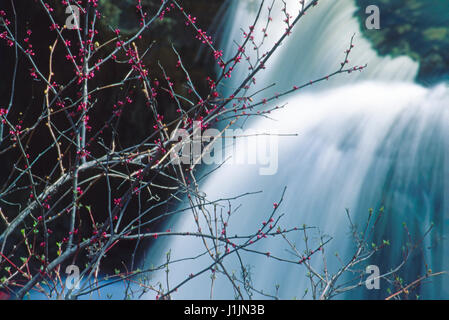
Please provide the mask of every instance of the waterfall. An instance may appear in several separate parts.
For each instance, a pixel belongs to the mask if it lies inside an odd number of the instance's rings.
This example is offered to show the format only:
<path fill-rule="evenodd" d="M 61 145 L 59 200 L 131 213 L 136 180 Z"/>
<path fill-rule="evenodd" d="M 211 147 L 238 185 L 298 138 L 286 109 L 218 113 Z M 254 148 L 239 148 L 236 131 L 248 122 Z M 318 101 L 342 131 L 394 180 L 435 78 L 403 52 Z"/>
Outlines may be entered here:
<path fill-rule="evenodd" d="M 264 118 L 253 119 L 246 125 L 255 129 L 270 129 L 299 135 L 279 139 L 278 150 L 279 157 L 277 174 L 270 176 L 260 175 L 256 165 L 223 166 L 199 185 L 210 200 L 232 197 L 247 192 L 262 190 L 262 194 L 255 194 L 232 201 L 232 206 L 239 209 L 230 219 L 228 234 L 247 234 L 256 231 L 279 199 L 284 186 L 288 188 L 279 211 L 284 214 L 281 226 L 316 226 L 334 238 L 327 247 L 329 270 L 335 270 L 339 264 L 333 253 L 337 251 L 343 259 L 352 253 L 346 209 L 357 224 L 367 219 L 369 207 L 378 210 L 384 206 L 385 214 L 373 241 L 389 240 L 391 246 L 377 259 L 370 260 L 384 272 L 401 261 L 401 247 L 406 239 L 402 223 L 406 223 L 413 237 L 420 238 L 432 222 L 436 225 L 430 236 L 426 237 L 421 250 L 412 257 L 404 269 L 407 282 L 425 273 L 424 260 L 434 271 L 449 270 L 449 258 L 445 238 L 449 224 L 448 204 L 449 135 L 449 91 L 444 83 L 428 89 L 413 82 L 418 69 L 418 64 L 406 57 L 379 57 L 361 34 L 359 24 L 354 15 L 356 8 L 352 0 L 324 0 L 311 10 L 273 57 L 266 70 L 257 77 L 258 88 L 276 82 L 277 86 L 263 93 L 268 96 L 324 75 L 335 70 L 343 58 L 351 36 L 355 33 L 355 47 L 350 57 L 350 65 L 369 65 L 364 72 L 340 76 L 284 98 L 277 104 L 287 103 L 286 107 L 272 114 L 275 121 Z M 253 286 L 272 294 L 278 284 L 280 299 L 301 298 L 308 283 L 305 266 L 286 264 L 260 255 L 242 254 L 251 267 Z M 222 48 L 228 56 L 235 50 L 234 40 L 241 42 L 240 28 L 247 28 L 255 16 L 259 1 L 235 0 L 228 7 Z M 201 240 L 171 237 L 158 239 L 145 264 L 154 265 L 165 262 L 165 252 L 171 250 L 171 260 L 191 257 L 203 251 Z M 173 295 L 173 299 L 190 298 L 210 298 L 210 272 L 189 282 Z M 210 263 L 210 258 L 205 257 L 194 261 L 185 261 L 173 264 L 170 269 L 170 286 L 174 286 Z M 443 277 L 416 290 L 426 298 L 448 298 L 448 279 Z M 267 239 L 257 244 L 257 249 L 289 257 L 284 241 Z M 174 231 L 196 231 L 191 213 L 187 212 L 168 223 Z M 385 296 L 387 283 L 381 282 L 381 289 L 368 291 L 363 287 L 340 298 L 373 298 Z M 216 280 L 214 298 L 233 298 L 233 288 L 221 274 Z M 266 44 L 267 48 L 285 28 L 282 21 L 274 20 Z M 247 73 L 242 67 L 221 90 L 226 93 Z M 238 261 L 230 259 L 225 265 L 232 271 L 239 273 Z M 287 0 L 287 8 L 293 12 L 298 1 Z M 244 153 L 245 144 L 237 142 L 237 153 Z M 165 272 L 155 277 L 165 284 Z M 302 238 L 298 235 L 295 240 L 301 248 Z M 312 257 L 312 262 L 319 263 L 320 257 Z M 272 10 L 278 15 L 279 5 Z"/>

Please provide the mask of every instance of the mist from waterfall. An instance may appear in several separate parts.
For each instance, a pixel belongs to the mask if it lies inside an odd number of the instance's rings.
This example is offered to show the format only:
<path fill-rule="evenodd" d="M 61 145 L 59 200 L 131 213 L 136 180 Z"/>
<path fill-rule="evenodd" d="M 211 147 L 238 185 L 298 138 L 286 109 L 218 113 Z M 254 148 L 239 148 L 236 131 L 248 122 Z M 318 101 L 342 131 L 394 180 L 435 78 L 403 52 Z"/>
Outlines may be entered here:
<path fill-rule="evenodd" d="M 280 211 L 285 214 L 281 221 L 281 226 L 317 226 L 322 232 L 335 238 L 327 247 L 329 269 L 334 270 L 340 265 L 333 253 L 337 251 L 343 259 L 352 253 L 346 208 L 356 223 L 363 223 L 367 217 L 369 208 L 385 210 L 385 215 L 376 233 L 375 241 L 390 240 L 391 247 L 371 262 L 385 272 L 401 262 L 401 248 L 406 239 L 402 223 L 406 223 L 413 236 L 418 240 L 433 221 L 435 228 L 403 270 L 408 281 L 426 272 L 425 260 L 434 271 L 449 270 L 449 256 L 445 237 L 449 226 L 448 212 L 449 136 L 449 90 L 444 83 L 429 89 L 413 83 L 419 66 L 407 57 L 379 57 L 361 34 L 359 24 L 354 15 L 356 8 L 352 0 L 323 0 L 308 13 L 257 78 L 257 88 L 276 83 L 274 87 L 261 94 L 260 99 L 326 75 L 338 68 L 351 37 L 355 32 L 355 47 L 349 59 L 351 65 L 369 65 L 362 73 L 345 74 L 280 99 L 278 106 L 286 102 L 286 107 L 270 115 L 276 120 L 256 118 L 246 123 L 247 128 L 268 129 L 299 135 L 279 139 L 279 170 L 274 176 L 261 176 L 255 165 L 224 166 L 212 174 L 200 185 L 209 200 L 235 196 L 247 192 L 262 190 L 264 192 L 232 201 L 233 208 L 240 207 L 230 220 L 228 234 L 247 234 L 255 231 L 270 212 L 285 186 L 287 190 Z M 242 253 L 243 257 L 250 264 L 254 286 L 272 294 L 279 285 L 279 297 L 283 299 L 302 298 L 308 283 L 305 266 L 287 264 L 262 256 Z M 231 1 L 224 19 L 222 50 L 230 56 L 242 38 L 240 28 L 248 28 L 255 16 L 259 1 Z M 146 265 L 157 265 L 164 262 L 166 252 L 170 250 L 172 260 L 194 256 L 204 250 L 200 239 L 168 237 L 156 241 L 148 255 Z M 172 298 L 208 299 L 210 295 L 210 272 L 184 285 Z M 170 270 L 170 282 L 173 287 L 211 262 L 209 257 L 172 264 Z M 441 277 L 417 290 L 424 298 L 449 298 L 448 277 Z M 196 231 L 191 213 L 187 212 L 167 223 L 175 231 Z M 273 252 L 289 257 L 282 240 L 268 239 L 257 244 L 255 249 Z M 233 298 L 233 288 L 227 279 L 220 275 L 215 284 L 214 298 Z M 379 291 L 362 288 L 339 298 L 374 298 L 384 296 L 387 284 L 383 282 Z M 265 47 L 269 47 L 286 28 L 282 21 L 274 19 Z M 246 67 L 234 71 L 233 79 L 220 89 L 225 95 L 247 74 Z M 232 259 L 225 263 L 229 269 L 239 273 L 238 261 Z M 287 0 L 287 9 L 294 13 L 298 0 Z M 244 152 L 245 144 L 237 142 L 237 151 Z M 277 17 L 281 8 L 279 3 L 272 9 Z M 164 283 L 165 272 L 155 277 Z M 319 263 L 320 257 L 313 257 L 312 262 Z M 298 236 L 297 243 L 301 248 L 302 238 Z M 260 22 L 266 22 L 263 12 Z"/>

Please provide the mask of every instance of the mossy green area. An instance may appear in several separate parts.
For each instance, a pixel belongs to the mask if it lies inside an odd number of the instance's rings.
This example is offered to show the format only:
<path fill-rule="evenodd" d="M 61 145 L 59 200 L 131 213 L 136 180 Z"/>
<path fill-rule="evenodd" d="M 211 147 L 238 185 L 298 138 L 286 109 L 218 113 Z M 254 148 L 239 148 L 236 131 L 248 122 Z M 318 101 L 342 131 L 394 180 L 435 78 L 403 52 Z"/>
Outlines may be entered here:
<path fill-rule="evenodd" d="M 389 55 L 393 56 L 406 55 L 419 62 L 420 66 L 417 81 L 427 85 L 449 79 L 449 1 L 445 0 L 355 0 L 358 7 L 356 15 L 359 19 L 363 33 L 371 42 L 380 55 Z M 377 5 L 380 10 L 380 30 L 368 30 L 365 26 L 365 21 L 367 17 L 365 10 L 368 5 Z"/>

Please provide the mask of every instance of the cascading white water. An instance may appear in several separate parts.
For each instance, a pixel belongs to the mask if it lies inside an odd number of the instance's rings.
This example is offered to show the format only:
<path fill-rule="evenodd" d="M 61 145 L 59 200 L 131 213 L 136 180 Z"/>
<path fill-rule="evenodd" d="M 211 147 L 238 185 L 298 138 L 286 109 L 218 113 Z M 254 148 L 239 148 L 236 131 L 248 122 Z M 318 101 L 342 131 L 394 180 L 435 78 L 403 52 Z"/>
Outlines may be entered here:
<path fill-rule="evenodd" d="M 449 225 L 448 200 L 449 155 L 448 150 L 449 91 L 444 84 L 428 89 L 413 83 L 419 65 L 405 57 L 378 57 L 367 41 L 360 36 L 359 23 L 353 16 L 356 7 L 352 0 L 324 0 L 310 11 L 274 56 L 266 70 L 257 78 L 259 88 L 276 81 L 277 86 L 263 94 L 282 91 L 329 73 L 338 68 L 353 32 L 357 34 L 355 41 L 356 46 L 350 57 L 351 65 L 369 65 L 362 73 L 339 76 L 325 83 L 283 99 L 288 105 L 272 115 L 277 121 L 261 118 L 248 122 L 250 127 L 261 130 L 268 128 L 285 133 L 297 133 L 298 137 L 286 137 L 279 140 L 279 160 L 277 173 L 272 176 L 260 176 L 257 167 L 248 165 L 223 166 L 200 185 L 210 200 L 236 196 L 246 192 L 262 190 L 262 194 L 253 195 L 233 201 L 233 207 L 241 206 L 231 219 L 228 234 L 247 234 L 256 231 L 278 201 L 284 186 L 288 188 L 280 211 L 285 214 L 281 221 L 282 226 L 318 226 L 322 232 L 333 236 L 334 240 L 327 246 L 329 269 L 335 269 L 339 263 L 331 257 L 336 250 L 343 257 L 352 253 L 345 208 L 349 209 L 354 220 L 360 223 L 367 219 L 368 209 L 385 207 L 386 215 L 377 232 L 377 241 L 388 238 L 392 247 L 374 261 L 384 273 L 401 261 L 400 248 L 404 240 L 402 222 L 406 222 L 414 237 L 421 238 L 431 222 L 435 223 L 434 231 L 424 242 L 422 250 L 404 270 L 412 280 L 425 272 L 424 260 L 435 271 L 449 269 L 449 257 L 444 238 Z M 251 267 L 253 286 L 272 293 L 279 284 L 279 297 L 286 299 L 303 296 L 307 281 L 304 266 L 285 264 L 263 256 L 243 254 Z M 241 37 L 240 27 L 246 28 L 250 25 L 259 1 L 241 0 L 232 2 L 228 12 L 223 50 L 230 55 Z M 171 250 L 171 260 L 194 256 L 204 250 L 200 240 L 170 237 L 161 238 L 151 250 L 147 263 L 157 265 L 165 260 L 164 252 Z M 174 286 L 210 263 L 210 258 L 205 257 L 194 261 L 184 261 L 170 267 L 170 286 Z M 188 283 L 172 298 L 210 298 L 210 272 Z M 426 298 L 448 298 L 447 278 L 437 278 L 434 283 L 424 286 L 420 293 Z M 273 238 L 256 245 L 262 251 L 276 252 L 289 258 L 285 243 Z M 170 222 L 175 231 L 196 231 L 191 214 L 187 213 Z M 233 298 L 233 289 L 227 280 L 218 278 L 215 284 L 214 298 Z M 381 283 L 382 293 L 359 290 L 347 296 L 354 298 L 385 296 L 386 283 Z M 266 46 L 285 30 L 283 22 L 274 20 Z M 229 91 L 246 73 L 242 67 L 222 91 Z M 239 272 L 238 264 L 233 259 L 225 265 L 232 271 Z M 288 8 L 293 12 L 298 1 L 288 0 Z M 237 152 L 244 153 L 246 144 L 237 142 Z M 303 240 L 299 237 L 295 240 L 300 244 Z"/>

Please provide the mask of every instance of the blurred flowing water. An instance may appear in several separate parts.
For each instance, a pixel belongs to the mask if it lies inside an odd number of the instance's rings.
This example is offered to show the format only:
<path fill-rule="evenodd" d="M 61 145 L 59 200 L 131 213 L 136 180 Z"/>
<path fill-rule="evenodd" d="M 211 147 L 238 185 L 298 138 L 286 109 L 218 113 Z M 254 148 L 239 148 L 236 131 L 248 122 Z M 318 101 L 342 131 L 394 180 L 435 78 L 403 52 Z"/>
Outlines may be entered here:
<path fill-rule="evenodd" d="M 401 248 L 407 240 L 402 223 L 406 223 L 414 239 L 420 240 L 433 221 L 434 229 L 403 269 L 406 281 L 412 281 L 426 272 L 425 262 L 434 271 L 448 270 L 449 258 L 446 237 L 448 231 L 449 125 L 449 92 L 445 83 L 428 89 L 413 83 L 419 66 L 407 57 L 379 57 L 360 33 L 359 22 L 352 16 L 356 8 L 352 0 L 323 0 L 307 14 L 272 58 L 266 69 L 257 78 L 257 88 L 276 82 L 276 87 L 266 91 L 260 97 L 266 97 L 328 74 L 339 67 L 351 37 L 355 33 L 355 47 L 349 58 L 351 65 L 369 65 L 362 73 L 339 75 L 330 80 L 281 99 L 278 104 L 287 103 L 286 107 L 271 115 L 277 121 L 259 118 L 248 121 L 245 128 L 260 130 L 273 129 L 285 133 L 298 133 L 296 137 L 280 138 L 278 172 L 272 176 L 261 176 L 255 165 L 224 166 L 209 176 L 200 186 L 210 200 L 236 196 L 246 192 L 262 190 L 263 193 L 232 201 L 233 208 L 240 207 L 230 220 L 229 235 L 256 232 L 279 199 L 284 185 L 287 189 L 280 211 L 285 214 L 281 221 L 281 226 L 318 226 L 323 233 L 331 235 L 334 239 L 327 247 L 329 269 L 336 270 L 340 264 L 332 254 L 337 251 L 343 259 L 354 253 L 345 208 L 356 223 L 361 224 L 367 219 L 369 208 L 377 210 L 384 206 L 385 214 L 372 241 L 378 243 L 387 238 L 392 245 L 368 263 L 377 265 L 383 273 L 401 262 Z M 301 298 L 308 283 L 304 266 L 287 264 L 263 256 L 242 253 L 243 257 L 251 267 L 253 286 L 272 293 L 279 284 L 279 297 L 284 299 Z M 254 18 L 260 1 L 240 0 L 231 2 L 224 17 L 222 48 L 229 58 L 235 51 L 237 42 L 242 43 L 241 27 L 247 30 Z M 201 240 L 171 237 L 158 239 L 149 252 L 146 262 L 147 266 L 165 262 L 165 252 L 171 250 L 171 260 L 190 257 L 203 252 Z M 185 261 L 173 264 L 170 269 L 170 287 L 174 286 L 211 263 L 210 258 L 205 257 L 194 261 Z M 174 299 L 210 297 L 211 272 L 207 272 L 172 295 Z M 443 276 L 415 291 L 426 298 L 449 298 L 448 277 Z M 290 258 L 283 240 L 267 239 L 257 244 L 257 249 Z M 381 282 L 381 290 L 359 289 L 338 298 L 380 298 L 386 296 L 387 282 Z M 233 290 L 225 276 L 219 275 L 214 285 L 214 298 L 234 298 Z M 191 213 L 187 212 L 167 225 L 177 231 L 197 231 Z M 273 19 L 264 47 L 268 49 L 286 28 L 282 21 Z M 233 77 L 222 90 L 223 94 L 229 93 L 247 73 L 246 67 L 234 71 Z M 224 264 L 239 275 L 239 264 L 232 258 Z M 287 8 L 292 14 L 298 10 L 297 0 L 286 0 Z M 267 20 L 264 10 L 256 29 L 260 30 Z M 246 144 L 237 142 L 237 152 L 245 153 Z M 278 16 L 282 7 L 278 4 L 273 7 L 273 17 Z M 320 267 L 320 257 L 313 257 L 311 261 Z M 294 240 L 301 249 L 302 237 L 297 236 Z M 165 271 L 157 277 L 165 284 Z"/>

